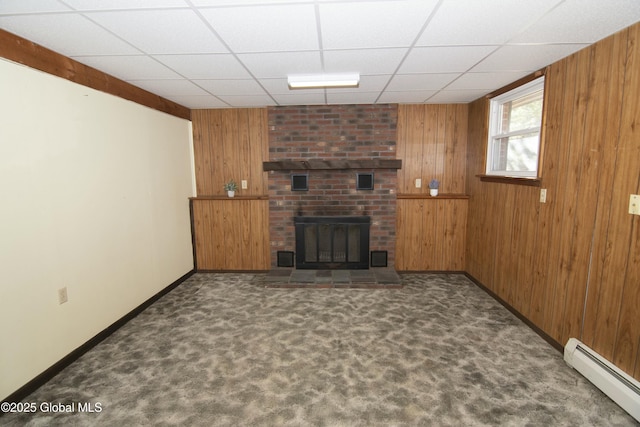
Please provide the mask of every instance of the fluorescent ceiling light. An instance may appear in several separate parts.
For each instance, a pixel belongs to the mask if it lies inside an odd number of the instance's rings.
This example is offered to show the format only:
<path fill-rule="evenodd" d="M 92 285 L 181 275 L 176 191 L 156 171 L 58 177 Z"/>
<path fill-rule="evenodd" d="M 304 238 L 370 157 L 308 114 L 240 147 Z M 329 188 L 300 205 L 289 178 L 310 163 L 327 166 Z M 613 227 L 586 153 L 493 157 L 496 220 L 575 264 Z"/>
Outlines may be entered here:
<path fill-rule="evenodd" d="M 340 74 L 317 74 L 295 75 L 288 76 L 288 84 L 290 89 L 328 88 L 354 87 L 358 87 L 360 77 L 359 73 L 342 73 Z"/>

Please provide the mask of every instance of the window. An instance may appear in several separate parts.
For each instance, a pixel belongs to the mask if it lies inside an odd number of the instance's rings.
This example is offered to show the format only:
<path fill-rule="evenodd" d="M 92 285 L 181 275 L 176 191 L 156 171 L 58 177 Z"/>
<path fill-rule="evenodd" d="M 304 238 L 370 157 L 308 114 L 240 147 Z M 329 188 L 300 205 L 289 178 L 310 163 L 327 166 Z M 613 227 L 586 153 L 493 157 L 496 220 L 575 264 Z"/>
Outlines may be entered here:
<path fill-rule="evenodd" d="M 487 154 L 486 175 L 492 175 L 514 177 L 537 178 L 540 148 L 540 135 L 542 115 L 544 88 L 544 76 L 491 99 L 490 112 L 489 135 Z"/>

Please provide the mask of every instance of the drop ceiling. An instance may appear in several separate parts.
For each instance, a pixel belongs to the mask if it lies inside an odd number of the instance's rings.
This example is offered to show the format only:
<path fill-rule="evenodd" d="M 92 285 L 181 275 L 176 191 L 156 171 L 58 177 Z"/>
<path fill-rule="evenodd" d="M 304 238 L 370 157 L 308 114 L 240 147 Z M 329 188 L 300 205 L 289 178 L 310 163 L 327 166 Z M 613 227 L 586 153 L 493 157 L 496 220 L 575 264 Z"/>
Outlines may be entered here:
<path fill-rule="evenodd" d="M 579 50 L 640 20 L 640 0 L 371 0 L 367 1 L 305 0 L 0 0 L 0 28 L 192 109 L 294 105 L 373 103 L 467 103 Z M 345 73 L 360 72 L 360 83 L 358 88 L 290 90 L 286 82 L 289 74 Z"/>

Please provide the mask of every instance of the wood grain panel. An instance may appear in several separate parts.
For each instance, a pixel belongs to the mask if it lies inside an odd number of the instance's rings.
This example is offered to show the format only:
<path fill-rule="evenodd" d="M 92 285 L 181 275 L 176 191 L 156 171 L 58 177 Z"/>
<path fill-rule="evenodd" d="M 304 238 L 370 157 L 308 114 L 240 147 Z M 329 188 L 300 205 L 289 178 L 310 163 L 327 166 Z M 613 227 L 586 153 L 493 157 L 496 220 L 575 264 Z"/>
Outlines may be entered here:
<path fill-rule="evenodd" d="M 397 201 L 397 224 L 396 269 L 400 271 L 461 271 L 464 267 L 465 242 L 467 213 L 467 199 L 437 198 L 404 198 Z"/>
<path fill-rule="evenodd" d="M 428 184 L 431 179 L 440 179 L 440 194 L 464 194 L 466 185 L 466 159 L 468 116 L 468 106 L 457 105 L 398 105 L 397 157 L 402 160 L 402 168 L 398 170 L 398 193 L 409 198 L 398 199 L 396 258 L 396 269 L 403 271 L 432 271 L 451 270 L 460 271 L 464 267 L 467 199 L 433 199 L 428 196 L 429 190 Z M 422 181 L 422 188 L 416 188 L 414 182 L 419 177 Z"/>
<path fill-rule="evenodd" d="M 398 105 L 397 157 L 402 160 L 402 168 L 398 172 L 398 192 L 402 194 L 429 194 L 428 184 L 431 179 L 438 179 L 440 183 L 440 193 L 454 193 L 461 194 L 465 193 L 466 175 L 466 155 L 468 116 L 468 106 L 464 104 L 444 105 L 425 105 Z M 422 181 L 422 188 L 415 188 L 415 181 L 419 177 Z"/>
<path fill-rule="evenodd" d="M 193 110 L 194 153 L 196 170 L 196 187 L 199 196 L 224 195 L 224 184 L 232 178 L 240 185 L 242 180 L 247 180 L 248 189 L 238 189 L 237 195 L 262 196 L 268 193 L 267 174 L 262 170 L 263 161 L 268 161 L 267 109 L 221 109 L 217 110 Z"/>
<path fill-rule="evenodd" d="M 466 270 L 474 272 L 475 278 L 486 285 L 492 284 L 492 280 L 485 272 L 486 267 L 494 258 L 489 256 L 484 246 L 485 242 L 483 239 L 486 235 L 483 231 L 483 224 L 486 219 L 486 215 L 478 215 L 474 217 L 469 217 L 467 223 L 467 237 L 465 245 L 466 254 L 465 259 Z M 483 199 L 484 193 L 480 191 L 482 182 L 475 176 L 484 173 L 484 161 L 486 149 L 482 144 L 476 143 L 467 145 L 467 159 L 466 191 L 470 196 L 468 206 L 468 212 L 478 212 L 487 201 Z M 487 129 L 488 119 L 488 101 L 484 97 L 469 105 L 468 124 L 468 141 L 481 141 L 488 133 Z M 482 238 L 472 239 L 468 236 L 477 236 Z M 488 183 L 483 185 L 492 185 Z"/>
<path fill-rule="evenodd" d="M 545 143 L 540 173 L 541 187 L 547 189 L 547 202 L 541 205 L 537 188 L 503 183 L 484 182 L 473 176 L 483 169 L 487 134 L 485 124 L 488 102 L 482 98 L 469 106 L 467 191 L 470 195 L 466 244 L 466 271 L 507 302 L 562 345 L 571 337 L 577 337 L 634 377 L 640 378 L 640 317 L 636 314 L 640 301 L 640 218 L 628 214 L 629 194 L 640 192 L 640 137 L 637 124 L 640 120 L 640 23 L 549 66 L 546 73 L 543 133 Z"/>
<path fill-rule="evenodd" d="M 583 287 L 586 283 L 576 283 L 574 279 L 579 267 L 579 262 L 576 242 L 579 231 L 577 226 L 585 210 L 579 205 L 580 201 L 578 197 L 581 188 L 582 170 L 584 164 L 582 160 L 584 156 L 588 155 L 584 137 L 586 116 L 589 98 L 589 70 L 591 59 L 591 49 L 583 49 L 576 54 L 577 63 L 585 65 L 578 67 L 575 77 L 576 89 L 574 97 L 571 131 L 571 135 L 566 142 L 570 144 L 571 148 L 569 152 L 567 173 L 564 178 L 565 183 L 564 194 L 564 203 L 562 214 L 565 232 L 558 236 L 560 243 L 560 262 L 556 282 L 559 284 L 554 302 L 550 335 L 561 343 L 565 343 L 567 339 L 565 330 L 569 321 L 567 310 L 571 310 L 572 304 L 567 304 L 567 299 L 575 296 L 574 287 Z"/>
<path fill-rule="evenodd" d="M 624 68 L 614 66 L 625 61 L 627 52 L 628 32 L 623 32 L 597 45 L 597 55 L 596 59 L 597 67 L 601 75 L 595 88 L 609 88 L 608 92 L 601 95 L 607 97 L 608 101 L 599 126 L 601 133 L 595 137 L 603 139 L 604 143 L 602 161 L 602 166 L 605 173 L 601 174 L 598 187 L 598 198 L 597 213 L 593 235 L 593 259 L 589 282 L 582 339 L 588 346 L 593 346 L 596 339 L 596 331 L 599 326 L 597 321 L 601 303 L 607 306 L 619 304 L 622 291 L 622 285 L 614 285 L 603 294 L 603 278 L 605 267 L 609 263 L 612 245 L 607 243 L 609 231 L 620 227 L 610 228 L 610 216 L 612 212 L 612 199 L 615 192 L 610 190 L 613 189 L 617 155 L 606 155 L 619 152 L 620 124 L 624 85 Z M 614 349 L 611 341 L 605 351 L 609 357 Z M 611 329 L 603 334 L 612 334 L 615 329 Z M 609 322 L 610 327 L 614 327 L 615 322 Z M 604 307 L 604 312 L 611 310 Z"/>
<path fill-rule="evenodd" d="M 535 325 L 544 325 L 546 320 L 547 307 L 552 306 L 549 302 L 554 289 L 554 282 L 548 279 L 550 273 L 548 259 L 553 257 L 550 250 L 558 221 L 555 220 L 555 209 L 558 204 L 558 177 L 561 172 L 562 149 L 565 145 L 551 142 L 561 140 L 562 126 L 562 113 L 565 108 L 565 102 L 564 89 L 570 87 L 571 83 L 567 82 L 567 68 L 570 61 L 565 59 L 557 63 L 546 71 L 545 90 L 547 94 L 544 111 L 544 134 L 547 142 L 544 149 L 542 187 L 548 190 L 546 203 L 540 204 L 537 218 L 532 218 L 537 224 L 536 245 L 533 249 L 533 279 L 529 312 L 529 318 Z"/>
<path fill-rule="evenodd" d="M 615 363 L 628 372 L 635 367 L 639 356 L 640 326 L 638 320 L 638 300 L 640 292 L 640 257 L 639 238 L 640 217 L 630 215 L 625 211 L 628 207 L 629 194 L 640 194 L 640 130 L 637 125 L 640 121 L 640 39 L 640 25 L 636 25 L 630 29 L 628 36 L 628 52 L 625 78 L 620 136 L 613 188 L 613 203 L 611 212 L 610 235 L 612 226 L 615 232 L 609 242 L 616 247 L 612 252 L 608 277 L 613 276 L 612 281 L 623 280 L 612 286 L 613 301 L 617 300 L 617 287 L 622 283 L 622 297 L 619 304 L 610 304 L 614 310 L 619 307 L 619 314 L 613 359 Z M 621 262 L 612 258 L 617 257 L 627 259 L 623 275 L 615 271 L 615 267 L 622 267 Z M 598 344 L 608 346 L 609 342 L 604 332 L 596 335 Z M 640 372 L 636 371 L 631 374 L 640 380 Z M 610 309 L 606 311 L 607 318 L 613 317 Z M 626 257 L 623 252 L 627 248 Z"/>
<path fill-rule="evenodd" d="M 270 269 L 269 254 L 268 215 L 268 200 L 246 199 L 223 199 L 219 200 L 203 199 L 192 199 L 194 223 L 197 269 L 202 270 L 244 271 L 251 270 L 266 270 Z"/>

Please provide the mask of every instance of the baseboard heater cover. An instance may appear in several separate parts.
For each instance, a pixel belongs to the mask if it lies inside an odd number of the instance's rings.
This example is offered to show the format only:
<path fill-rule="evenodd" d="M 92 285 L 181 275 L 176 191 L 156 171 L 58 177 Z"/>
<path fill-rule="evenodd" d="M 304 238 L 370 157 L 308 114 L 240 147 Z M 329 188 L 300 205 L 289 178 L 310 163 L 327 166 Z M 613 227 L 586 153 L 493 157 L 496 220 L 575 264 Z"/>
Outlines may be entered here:
<path fill-rule="evenodd" d="M 564 349 L 564 359 L 566 363 L 580 373 L 638 421 L 640 421 L 640 383 L 584 344 L 575 338 L 570 338 L 567 343 Z"/>

